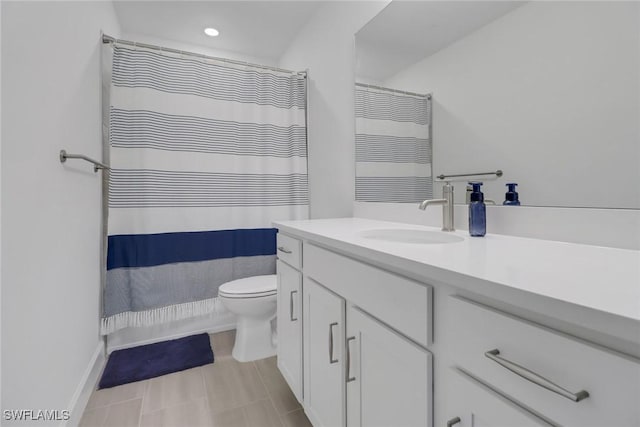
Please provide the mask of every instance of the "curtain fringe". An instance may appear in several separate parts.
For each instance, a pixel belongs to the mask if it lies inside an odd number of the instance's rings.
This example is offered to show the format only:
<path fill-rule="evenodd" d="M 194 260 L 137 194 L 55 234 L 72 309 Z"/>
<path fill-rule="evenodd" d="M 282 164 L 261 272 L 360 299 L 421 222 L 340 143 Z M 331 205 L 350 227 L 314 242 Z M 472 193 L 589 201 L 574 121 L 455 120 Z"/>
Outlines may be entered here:
<path fill-rule="evenodd" d="M 101 335 L 107 335 L 117 330 L 129 327 L 143 327 L 148 326 L 214 313 L 223 313 L 227 311 L 217 297 L 203 300 L 180 304 L 172 305 L 144 311 L 136 312 L 124 312 L 101 319 Z"/>

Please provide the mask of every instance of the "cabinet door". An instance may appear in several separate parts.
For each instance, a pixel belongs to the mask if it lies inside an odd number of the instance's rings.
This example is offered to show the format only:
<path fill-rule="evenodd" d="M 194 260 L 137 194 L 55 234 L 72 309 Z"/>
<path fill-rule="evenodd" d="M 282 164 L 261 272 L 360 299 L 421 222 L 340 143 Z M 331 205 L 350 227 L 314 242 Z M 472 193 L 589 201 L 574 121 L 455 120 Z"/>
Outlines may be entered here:
<path fill-rule="evenodd" d="M 345 394 L 343 348 L 344 350 L 345 304 L 344 300 L 305 276 L 303 289 L 304 393 L 304 409 L 309 419 L 315 427 L 340 427 L 345 425 L 345 419 L 344 398 Z"/>
<path fill-rule="evenodd" d="M 278 294 L 277 299 L 277 320 L 278 330 L 277 363 L 281 372 L 297 399 L 301 402 L 303 397 L 302 362 L 302 304 L 302 277 L 301 273 L 281 261 L 277 261 Z"/>
<path fill-rule="evenodd" d="M 433 421 L 432 408 L 432 355 L 428 351 L 400 335 L 353 306 L 348 306 L 347 313 L 346 366 L 347 386 L 347 426 L 352 427 L 359 426 L 374 427 L 402 427 L 431 426 Z"/>
<path fill-rule="evenodd" d="M 451 368 L 443 382 L 446 388 L 445 409 L 446 422 L 443 424 L 449 427 L 547 427 L 555 425 L 547 422 L 502 396 L 475 379 L 455 368 Z"/>

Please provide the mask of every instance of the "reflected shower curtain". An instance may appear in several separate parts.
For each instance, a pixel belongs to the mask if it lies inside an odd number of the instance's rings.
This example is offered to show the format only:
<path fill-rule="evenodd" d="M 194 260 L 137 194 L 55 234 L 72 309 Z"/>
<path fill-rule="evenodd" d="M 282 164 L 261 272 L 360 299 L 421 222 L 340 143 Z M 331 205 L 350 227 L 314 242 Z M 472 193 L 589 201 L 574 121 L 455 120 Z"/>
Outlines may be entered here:
<path fill-rule="evenodd" d="M 433 197 L 433 186 L 431 166 L 432 141 L 430 132 L 431 118 L 431 95 L 416 96 L 395 91 L 363 86 L 356 84 L 356 201 L 365 202 L 419 202 Z"/>
<path fill-rule="evenodd" d="M 228 281 L 250 276 L 275 273 L 276 231 L 271 224 L 273 220 L 304 219 L 308 217 L 307 164 L 305 107 L 306 101 L 306 79 L 300 75 L 247 66 L 237 66 L 196 57 L 116 44 L 105 45 L 106 72 L 105 157 L 112 167 L 108 176 L 108 207 L 106 272 L 104 276 L 102 334 L 130 326 L 146 326 L 222 310 L 217 298 L 219 286 Z"/>

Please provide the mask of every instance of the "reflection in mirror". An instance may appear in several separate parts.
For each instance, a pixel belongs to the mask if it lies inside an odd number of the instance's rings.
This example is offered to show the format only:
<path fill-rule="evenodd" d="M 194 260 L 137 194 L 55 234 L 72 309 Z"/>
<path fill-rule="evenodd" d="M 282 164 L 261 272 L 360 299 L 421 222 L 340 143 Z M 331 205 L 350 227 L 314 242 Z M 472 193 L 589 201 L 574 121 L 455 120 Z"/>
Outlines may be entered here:
<path fill-rule="evenodd" d="M 417 203 L 433 197 L 433 185 L 431 167 L 431 145 L 430 134 L 431 112 L 431 96 L 392 90 L 386 88 L 357 83 L 355 91 L 356 97 L 355 109 L 356 125 L 356 201 L 367 202 L 380 202 Z"/>
<path fill-rule="evenodd" d="M 401 1 L 395 0 L 356 34 L 357 82 L 433 95 L 432 116 L 433 176 L 503 169 L 504 175 L 499 179 L 485 182 L 485 197 L 503 203 L 507 182 L 517 182 L 522 205 L 640 209 L 640 11 L 640 2 L 573 1 L 569 2 Z M 465 182 L 456 184 L 456 203 L 465 203 Z M 439 198 L 441 183 L 435 182 L 433 192 Z"/>

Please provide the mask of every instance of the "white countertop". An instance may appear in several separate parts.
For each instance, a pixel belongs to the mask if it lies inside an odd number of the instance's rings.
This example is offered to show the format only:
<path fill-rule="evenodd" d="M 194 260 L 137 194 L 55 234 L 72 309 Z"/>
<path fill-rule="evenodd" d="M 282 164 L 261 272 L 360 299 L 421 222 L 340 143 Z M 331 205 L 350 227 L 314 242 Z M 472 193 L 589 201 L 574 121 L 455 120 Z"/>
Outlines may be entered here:
<path fill-rule="evenodd" d="M 442 281 L 446 283 L 468 289 L 479 283 L 495 285 L 502 291 L 518 290 L 633 320 L 640 321 L 640 251 L 568 243 L 490 234 L 482 238 L 470 237 L 466 231 L 453 232 L 464 239 L 460 242 L 441 244 L 421 244 L 389 242 L 362 237 L 358 233 L 365 230 L 393 228 L 438 231 L 439 228 L 358 218 L 329 219 L 273 222 L 275 226 L 282 232 L 318 243 L 375 264 L 396 266 L 395 270 L 405 270 L 412 275 Z"/>

